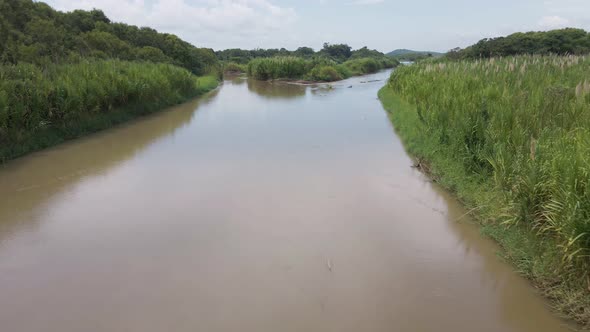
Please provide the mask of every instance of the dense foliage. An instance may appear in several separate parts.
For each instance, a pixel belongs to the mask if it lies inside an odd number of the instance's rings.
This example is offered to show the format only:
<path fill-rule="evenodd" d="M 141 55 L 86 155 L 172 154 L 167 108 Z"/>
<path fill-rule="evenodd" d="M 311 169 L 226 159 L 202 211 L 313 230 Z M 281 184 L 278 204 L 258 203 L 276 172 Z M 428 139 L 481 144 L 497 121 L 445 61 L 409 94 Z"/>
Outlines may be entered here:
<path fill-rule="evenodd" d="M 137 108 L 137 112 L 145 112 L 180 102 L 214 87 L 217 83 L 215 78 L 199 79 L 183 68 L 166 64 L 137 63 L 114 60 L 96 60 L 94 61 L 83 61 L 77 64 L 50 65 L 43 69 L 31 64 L 8 65 L 0 67 L 0 161 L 7 159 L 31 150 L 46 146 L 81 133 L 101 128 L 93 128 L 98 120 L 107 118 L 111 115 L 120 116 Z"/>
<path fill-rule="evenodd" d="M 81 10 L 65 13 L 54 10 L 45 3 L 28 0 L 0 0 L 0 161 L 4 160 L 92 131 L 105 128 L 114 123 L 179 102 L 211 88 L 217 84 L 214 78 L 198 78 L 194 74 L 202 75 L 217 71 L 217 60 L 212 50 L 197 48 L 173 35 L 159 33 L 152 29 L 111 22 L 100 10 L 85 11 Z"/>
<path fill-rule="evenodd" d="M 399 61 L 398 61 L 389 57 L 382 56 L 384 57 L 373 57 L 355 58 L 344 62 L 344 66 L 345 66 L 351 71 L 353 75 L 362 75 L 367 74 L 374 73 L 382 69 L 389 68 L 393 68 L 399 65 Z"/>
<path fill-rule="evenodd" d="M 495 224 L 510 225 L 525 230 L 547 246 L 528 245 L 526 239 L 512 245 L 512 252 L 520 270 L 530 274 L 535 279 L 548 285 L 551 297 L 561 298 L 565 311 L 581 320 L 590 320 L 589 301 L 585 284 L 590 265 L 590 80 L 589 76 L 590 58 L 586 56 L 522 56 L 483 60 L 433 63 L 426 62 L 400 68 L 393 73 L 386 88 L 411 104 L 411 108 L 395 108 L 397 123 L 412 150 L 420 157 L 435 163 L 434 171 L 439 173 L 441 181 L 459 192 L 460 196 L 473 204 L 483 218 Z M 573 298 L 563 299 L 555 282 L 574 280 L 570 285 L 577 290 Z M 497 238 L 505 245 L 515 236 L 502 235 Z"/>
<path fill-rule="evenodd" d="M 455 49 L 450 51 L 447 56 L 452 59 L 470 59 L 531 54 L 542 55 L 547 55 L 551 54 L 564 55 L 570 54 L 577 55 L 581 55 L 590 53 L 590 34 L 581 29 L 569 28 L 544 32 L 538 32 L 516 33 L 503 37 L 484 39 L 473 45 L 464 49 Z"/>
<path fill-rule="evenodd" d="M 290 78 L 295 79 L 303 77 L 307 71 L 309 63 L 305 59 L 296 57 L 274 57 L 272 58 L 260 58 L 252 60 L 248 65 L 248 74 L 255 79 L 264 80 L 282 78 Z"/>
<path fill-rule="evenodd" d="M 443 53 L 428 51 L 417 51 L 405 49 L 398 49 L 388 53 L 386 55 L 394 58 L 400 61 L 408 61 L 415 62 L 431 58 L 436 58 L 440 57 L 444 55 Z"/>
<path fill-rule="evenodd" d="M 25 62 L 44 66 L 53 63 L 74 63 L 88 57 L 105 59 L 110 58 L 133 61 L 138 60 L 174 64 L 185 68 L 195 74 L 203 74 L 209 72 L 218 63 L 212 50 L 195 47 L 174 35 L 159 33 L 155 30 L 145 27 L 141 28 L 121 23 L 113 23 L 99 10 L 86 11 L 80 10 L 64 13 L 53 9 L 45 3 L 28 0 L 0 0 L 0 63 L 13 64 Z"/>
<path fill-rule="evenodd" d="M 278 49 L 257 49 L 253 50 L 231 49 L 216 52 L 217 57 L 222 61 L 227 63 L 246 64 L 254 59 L 260 58 L 283 57 L 297 57 L 306 59 L 321 58 L 332 60 L 336 62 L 341 63 L 351 59 L 367 58 L 368 57 L 380 58 L 385 56 L 385 54 L 376 50 L 369 50 L 366 46 L 357 50 L 353 50 L 349 45 L 343 44 L 333 44 L 325 43 L 322 49 L 316 52 L 313 48 L 307 47 L 300 47 L 293 51 L 290 51 L 284 48 Z"/>
<path fill-rule="evenodd" d="M 248 63 L 250 60 L 258 58 L 264 58 L 280 56 L 300 56 L 295 54 L 295 52 L 289 51 L 284 48 L 280 49 L 258 49 L 252 50 L 232 49 L 228 49 L 220 51 L 215 52 L 218 59 L 224 62 L 229 63 L 231 62 L 244 65 Z M 315 53 L 312 48 L 312 53 Z M 301 56 L 302 58 L 304 53 L 302 53 Z"/>
<path fill-rule="evenodd" d="M 247 71 L 247 65 L 243 64 L 239 64 L 234 62 L 227 62 L 222 64 L 222 68 L 224 73 L 243 73 Z"/>
<path fill-rule="evenodd" d="M 240 63 L 247 59 L 247 71 L 250 76 L 258 80 L 279 79 L 293 79 L 328 82 L 341 80 L 351 76 L 372 73 L 385 68 L 392 68 L 399 65 L 398 61 L 385 55 L 377 50 L 371 50 L 366 47 L 353 51 L 347 44 L 339 44 L 333 45 L 325 42 L 323 49 L 315 53 L 312 48 L 302 47 L 292 52 L 283 49 L 279 50 L 266 50 L 244 51 L 235 49 L 218 52 L 224 61 L 233 60 L 238 61 L 226 63 L 226 71 L 237 71 L 241 68 Z M 281 56 L 266 56 L 270 54 Z M 233 57 L 239 55 L 244 57 Z"/>
<path fill-rule="evenodd" d="M 373 73 L 385 68 L 392 68 L 400 64 L 396 60 L 387 57 L 373 58 L 362 58 L 350 60 L 343 63 L 339 63 L 326 57 L 318 57 L 308 60 L 303 58 L 291 56 L 287 57 L 258 58 L 250 61 L 247 67 L 248 75 L 258 80 L 281 79 L 296 79 L 328 82 L 337 81 L 355 75 L 359 75 Z"/>

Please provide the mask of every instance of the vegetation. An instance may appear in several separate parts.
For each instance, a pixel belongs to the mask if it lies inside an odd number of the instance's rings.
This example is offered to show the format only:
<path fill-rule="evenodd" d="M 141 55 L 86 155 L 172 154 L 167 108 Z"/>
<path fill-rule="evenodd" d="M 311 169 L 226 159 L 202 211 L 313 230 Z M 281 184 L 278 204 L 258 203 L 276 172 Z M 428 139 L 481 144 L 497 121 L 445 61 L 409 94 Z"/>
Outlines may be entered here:
<path fill-rule="evenodd" d="M 282 78 L 290 78 L 295 79 L 302 78 L 306 73 L 309 62 L 301 58 L 295 57 L 275 57 L 273 58 L 260 58 L 252 60 L 248 65 L 248 74 L 256 79 L 263 80 Z"/>
<path fill-rule="evenodd" d="M 416 62 L 422 60 L 433 58 L 437 58 L 442 56 L 445 54 L 441 53 L 428 51 L 416 51 L 405 49 L 398 49 L 388 53 L 386 55 L 394 58 L 400 61 L 407 61 Z"/>
<path fill-rule="evenodd" d="M 371 57 L 381 57 L 385 54 L 375 50 L 370 50 L 366 47 L 353 51 L 349 45 L 343 44 L 333 44 L 325 43 L 322 49 L 316 53 L 313 48 L 307 47 L 299 47 L 294 51 L 290 51 L 284 48 L 278 49 L 258 49 L 252 50 L 230 49 L 216 52 L 218 59 L 224 62 L 233 62 L 239 64 L 248 64 L 251 60 L 259 58 L 286 57 L 296 57 L 310 60 L 313 58 L 325 58 L 340 62 L 344 62 L 350 58 Z"/>
<path fill-rule="evenodd" d="M 67 13 L 56 11 L 44 3 L 27 0 L 2 0 L 0 4 L 0 162 L 89 132 L 98 130 L 131 118 L 184 100 L 211 89 L 217 85 L 215 74 L 218 70 L 218 62 L 212 50 L 197 48 L 173 35 L 159 33 L 152 29 L 111 22 L 100 10 L 85 11 L 77 10 Z M 199 78 L 195 75 L 213 75 Z"/>
<path fill-rule="evenodd" d="M 371 50 L 366 47 L 354 50 L 347 44 L 333 44 L 325 43 L 322 49 L 317 52 L 308 47 L 301 47 L 294 51 L 289 51 L 285 49 L 251 50 L 232 49 L 216 52 L 220 60 L 225 62 L 224 71 L 247 71 L 250 76 L 258 80 L 279 79 L 287 79 L 321 81 L 328 82 L 340 80 L 351 76 L 372 73 L 384 68 L 392 68 L 399 65 L 399 61 L 391 58 L 376 50 Z"/>
<path fill-rule="evenodd" d="M 147 113 L 168 105 L 175 104 L 214 88 L 217 84 L 217 79 L 213 77 L 198 78 L 185 69 L 167 64 L 137 63 L 114 60 L 93 60 L 73 64 L 48 66 L 43 69 L 31 64 L 8 65 L 0 67 L 0 161 L 6 160 L 36 149 L 40 149 L 89 132 L 104 128 L 137 115 Z"/>
<path fill-rule="evenodd" d="M 309 60 L 297 57 L 274 57 L 272 58 L 260 58 L 250 61 L 247 68 L 248 75 L 258 80 L 281 79 L 307 80 L 328 82 L 340 80 L 351 76 L 372 73 L 384 68 L 392 68 L 400 63 L 390 58 L 361 58 L 347 61 L 342 64 L 328 58 L 316 58 Z"/>
<path fill-rule="evenodd" d="M 146 27 L 140 28 L 127 24 L 111 22 L 102 11 L 96 9 L 91 11 L 77 10 L 65 13 L 54 10 L 45 3 L 28 0 L 2 0 L 0 4 L 0 63 L 13 64 L 24 62 L 43 66 L 54 63 L 75 63 L 84 58 L 114 58 L 131 61 L 147 61 L 172 64 L 183 67 L 197 75 L 207 74 L 216 68 L 217 60 L 213 51 L 209 49 L 197 48 L 174 35 L 159 33 L 155 30 Z"/>
<path fill-rule="evenodd" d="M 317 82 L 331 82 L 340 80 L 351 77 L 352 75 L 351 71 L 347 67 L 343 65 L 338 65 L 329 64 L 325 65 L 320 65 L 316 66 L 306 75 L 306 79 Z"/>
<path fill-rule="evenodd" d="M 225 63 L 222 65 L 224 74 L 225 73 L 243 73 L 247 71 L 247 66 L 242 64 L 240 64 L 233 62 L 227 62 L 229 63 Z"/>
<path fill-rule="evenodd" d="M 388 57 L 371 57 L 369 58 L 363 58 L 353 59 L 345 62 L 344 65 L 346 67 L 351 71 L 353 75 L 361 75 L 373 73 L 385 68 L 393 68 L 399 65 L 399 61 Z"/>
<path fill-rule="evenodd" d="M 282 56 L 293 56 L 304 57 L 305 51 L 300 52 L 296 51 L 292 52 L 285 49 L 284 47 L 280 49 L 257 49 L 253 50 L 231 49 L 216 52 L 216 55 L 219 60 L 228 63 L 232 62 L 238 64 L 244 65 L 248 64 L 252 60 L 258 58 L 266 58 Z M 306 47 L 302 49 L 310 49 L 312 55 L 316 53 L 312 49 Z"/>
<path fill-rule="evenodd" d="M 499 59 L 435 63 L 423 62 L 395 70 L 380 95 L 408 149 L 418 158 L 418 165 L 428 164 L 432 176 L 443 185 L 453 190 L 478 216 L 485 232 L 495 238 L 506 250 L 507 257 L 515 263 L 520 271 L 536 282 L 563 312 L 583 323 L 590 323 L 590 82 L 588 76 L 590 56 L 519 56 Z"/>
<path fill-rule="evenodd" d="M 567 28 L 563 29 L 544 32 L 515 33 L 508 36 L 488 39 L 484 39 L 473 45 L 464 49 L 457 48 L 450 51 L 446 56 L 451 59 L 469 59 L 486 58 L 502 56 L 508 56 L 532 54 L 541 55 L 548 55 L 552 54 L 561 55 L 581 55 L 590 53 L 590 33 L 580 29 Z"/>
<path fill-rule="evenodd" d="M 315 54 L 309 57 L 293 56 L 259 57 L 248 62 L 247 71 L 250 76 L 258 80 L 279 79 L 288 79 L 330 82 L 344 79 L 352 76 L 373 73 L 385 68 L 392 68 L 399 65 L 399 61 L 386 56 L 381 52 L 364 47 L 352 52 L 350 46 L 343 44 L 333 45 L 326 43 L 321 51 L 314 53 L 312 49 L 308 50 L 306 54 Z M 302 52 L 300 48 L 291 54 Z"/>

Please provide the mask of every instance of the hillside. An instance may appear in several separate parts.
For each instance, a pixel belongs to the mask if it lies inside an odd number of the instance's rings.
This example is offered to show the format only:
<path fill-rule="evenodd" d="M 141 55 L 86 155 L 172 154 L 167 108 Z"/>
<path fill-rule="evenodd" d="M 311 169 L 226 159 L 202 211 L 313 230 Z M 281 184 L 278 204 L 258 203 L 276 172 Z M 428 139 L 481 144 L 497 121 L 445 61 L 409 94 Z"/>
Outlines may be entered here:
<path fill-rule="evenodd" d="M 146 61 L 171 64 L 183 67 L 195 74 L 203 74 L 209 71 L 217 62 L 214 52 L 210 49 L 198 48 L 172 34 L 160 33 L 153 29 L 113 22 L 100 10 L 95 9 L 90 11 L 76 10 L 66 13 L 58 11 L 43 3 L 30 0 L 2 0 L 0 4 L 0 63 L 7 64 L 30 63 L 42 66 L 57 63 L 74 63 L 84 58 L 103 59 L 115 59 L 131 61 Z"/>

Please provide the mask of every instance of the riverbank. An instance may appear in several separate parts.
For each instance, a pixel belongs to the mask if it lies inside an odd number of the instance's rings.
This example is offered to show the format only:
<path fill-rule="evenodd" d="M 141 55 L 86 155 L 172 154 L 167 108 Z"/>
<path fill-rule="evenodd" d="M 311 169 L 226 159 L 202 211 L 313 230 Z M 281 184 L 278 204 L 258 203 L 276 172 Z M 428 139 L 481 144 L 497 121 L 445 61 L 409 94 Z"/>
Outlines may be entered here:
<path fill-rule="evenodd" d="M 525 281 L 495 256 L 496 247 L 469 225 L 453 222 L 466 212 L 457 202 L 414 170 L 376 95 L 383 82 L 360 83 L 386 79 L 389 73 L 381 72 L 370 76 L 350 79 L 332 90 L 232 78 L 207 96 L 127 124 L 20 159 L 0 167 L 0 270 L 10 274 L 0 279 L 0 319 L 4 331 L 88 331 L 89 322 L 101 322 L 96 331 L 208 331 L 348 331 L 570 332 Z M 267 315 L 269 306 L 278 314 Z"/>
<path fill-rule="evenodd" d="M 1 67 L 0 77 L 4 78 L 0 86 L 0 163 L 59 143 L 107 128 L 188 100 L 210 91 L 218 86 L 218 79 L 213 76 L 198 77 L 181 68 L 165 64 L 135 63 L 113 60 L 107 61 L 94 61 L 50 67 L 42 71 L 38 67 L 26 65 Z"/>
<path fill-rule="evenodd" d="M 470 213 L 479 224 L 482 234 L 494 239 L 502 248 L 501 256 L 514 265 L 516 271 L 530 280 L 543 296 L 550 300 L 555 311 L 567 319 L 571 319 L 587 327 L 590 322 L 590 297 L 588 293 L 590 285 L 586 271 L 578 266 L 566 265 L 563 260 L 562 245 L 557 239 L 550 237 L 541 237 L 538 232 L 523 223 L 507 226 L 505 221 L 506 213 L 506 202 L 496 188 L 491 176 L 468 171 L 449 145 L 441 144 L 438 136 L 433 134 L 424 123 L 422 113 L 413 105 L 406 102 L 387 85 L 379 91 L 379 97 L 406 149 L 416 160 L 415 166 L 419 168 L 433 180 L 449 190 L 468 208 Z"/>

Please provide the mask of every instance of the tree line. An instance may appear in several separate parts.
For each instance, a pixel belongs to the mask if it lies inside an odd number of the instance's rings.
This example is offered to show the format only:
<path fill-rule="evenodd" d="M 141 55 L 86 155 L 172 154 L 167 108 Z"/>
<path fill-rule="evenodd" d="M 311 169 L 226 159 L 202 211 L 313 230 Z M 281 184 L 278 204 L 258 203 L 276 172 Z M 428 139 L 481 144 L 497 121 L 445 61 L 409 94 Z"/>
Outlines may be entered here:
<path fill-rule="evenodd" d="M 42 66 L 54 63 L 76 63 L 85 58 L 104 59 L 117 59 L 131 61 L 146 61 L 173 64 L 184 68 L 197 75 L 201 75 L 211 70 L 217 63 L 215 53 L 210 49 L 196 47 L 172 34 L 160 33 L 154 29 L 113 22 L 100 10 L 75 10 L 71 12 L 60 12 L 43 3 L 30 0 L 0 0 L 0 63 L 6 64 L 29 63 Z"/>
<path fill-rule="evenodd" d="M 590 34 L 583 29 L 567 28 L 549 31 L 519 33 L 515 33 L 505 37 L 489 38 L 483 39 L 475 44 L 464 49 L 456 48 L 447 53 L 447 58 L 452 59 L 471 59 L 497 57 L 532 54 L 541 55 L 548 55 L 552 54 L 559 55 L 578 55 L 590 53 Z"/>
<path fill-rule="evenodd" d="M 278 49 L 256 49 L 252 50 L 234 49 L 228 49 L 216 52 L 218 59 L 225 62 L 231 62 L 239 64 L 246 64 L 254 59 L 261 58 L 284 57 L 295 57 L 307 59 L 318 58 L 323 58 L 334 61 L 338 63 L 342 63 L 349 60 L 364 58 L 381 58 L 386 56 L 385 54 L 376 50 L 368 49 L 366 46 L 357 50 L 352 50 L 352 47 L 346 44 L 338 44 L 324 43 L 322 49 L 316 52 L 312 47 L 300 47 L 293 51 L 290 51 L 284 48 Z"/>

